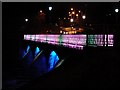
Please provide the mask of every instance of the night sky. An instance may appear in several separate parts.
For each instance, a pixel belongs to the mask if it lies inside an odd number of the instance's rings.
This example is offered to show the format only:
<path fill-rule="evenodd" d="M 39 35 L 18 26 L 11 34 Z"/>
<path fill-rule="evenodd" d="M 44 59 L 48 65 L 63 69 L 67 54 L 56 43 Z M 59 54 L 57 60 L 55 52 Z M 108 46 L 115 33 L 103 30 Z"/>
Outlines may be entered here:
<path fill-rule="evenodd" d="M 47 19 L 49 15 L 50 10 L 49 12 L 48 7 L 51 6 L 52 6 L 52 16 L 51 14 L 54 23 L 56 23 L 57 22 L 59 17 L 62 18 L 68 16 L 68 12 L 69 12 L 71 7 L 75 9 L 76 10 L 81 10 L 86 16 L 86 22 L 90 24 L 113 24 L 117 23 L 115 21 L 116 19 L 115 14 L 116 14 L 114 10 L 116 9 L 114 8 L 120 8 L 120 3 L 104 2 L 99 2 L 101 3 L 95 2 L 85 2 L 87 3 L 81 2 L 48 2 L 13 2 L 15 3 L 11 2 L 7 3 L 8 2 L 1 4 L 3 5 L 2 7 L 3 25 L 3 29 L 7 29 L 4 31 L 8 32 L 12 32 L 15 33 L 19 30 L 20 30 L 23 25 L 25 25 L 25 18 L 27 18 L 33 22 L 32 20 L 38 13 L 42 9 L 46 16 Z M 118 18 L 120 15 L 120 14 L 118 14 Z"/>
<path fill-rule="evenodd" d="M 82 11 L 82 12 L 86 13 L 87 18 L 91 21 L 90 22 L 94 20 L 96 23 L 96 21 L 99 22 L 99 20 L 104 19 L 106 15 L 112 13 L 110 14 L 114 14 L 114 9 L 117 7 L 119 7 L 119 3 L 112 3 L 108 2 L 104 3 L 79 3 L 81 2 L 77 3 L 76 2 L 74 3 L 68 3 L 70 2 L 64 3 L 56 3 L 54 2 L 50 3 L 44 2 L 46 3 L 40 2 L 33 2 L 15 3 L 9 2 L 11 3 L 3 3 L 3 17 L 6 21 L 6 19 L 8 20 L 10 20 L 13 19 L 11 20 L 18 19 L 19 21 L 20 17 L 22 19 L 27 17 L 36 16 L 40 9 L 41 10 L 42 8 L 43 12 L 47 13 L 49 12 L 48 7 L 51 6 L 53 7 L 52 12 L 54 15 L 54 17 L 62 17 L 66 16 L 72 6 L 74 8 L 77 10 L 77 9 Z"/>

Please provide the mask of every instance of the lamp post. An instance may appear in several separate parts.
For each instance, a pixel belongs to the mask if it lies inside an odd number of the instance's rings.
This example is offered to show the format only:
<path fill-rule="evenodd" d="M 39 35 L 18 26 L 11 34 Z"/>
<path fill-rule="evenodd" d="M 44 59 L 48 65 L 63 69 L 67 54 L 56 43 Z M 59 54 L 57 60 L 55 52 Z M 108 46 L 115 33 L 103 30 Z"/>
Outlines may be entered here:
<path fill-rule="evenodd" d="M 52 7 L 50 5 L 49 9 L 50 13 L 49 11 L 49 21 L 50 29 L 51 29 L 52 20 L 51 22 L 52 19 L 51 18 L 52 14 L 51 16 Z M 52 30 L 50 30 L 50 31 L 51 31 Z"/>
<path fill-rule="evenodd" d="M 119 9 L 117 7 L 115 10 L 116 16 L 115 14 L 116 18 L 116 26 L 118 23 L 118 17 Z"/>
<path fill-rule="evenodd" d="M 119 28 L 118 23 L 118 19 L 119 9 L 117 7 L 115 10 L 115 28 L 116 26 L 115 35 L 116 35 L 114 40 L 115 40 L 116 47 L 120 46 L 119 45 L 119 40 L 118 42 L 119 38 L 118 40 L 119 34 L 118 35 L 119 31 L 118 26 Z"/>
<path fill-rule="evenodd" d="M 85 23 L 86 15 L 82 15 L 83 23 L 83 27 L 85 31 Z"/>
<path fill-rule="evenodd" d="M 72 18 L 70 19 L 71 25 L 71 32 L 72 30 L 72 24 L 74 21 L 74 19 Z"/>

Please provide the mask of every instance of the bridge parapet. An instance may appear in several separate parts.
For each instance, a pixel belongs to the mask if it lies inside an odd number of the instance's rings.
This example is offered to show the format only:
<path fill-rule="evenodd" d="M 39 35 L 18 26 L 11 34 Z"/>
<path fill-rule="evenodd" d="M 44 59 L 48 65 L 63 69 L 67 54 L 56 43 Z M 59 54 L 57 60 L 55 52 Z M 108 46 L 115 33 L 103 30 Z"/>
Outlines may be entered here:
<path fill-rule="evenodd" d="M 105 33 L 105 35 L 101 34 L 97 35 L 88 35 L 84 34 L 76 35 L 53 35 L 49 34 L 51 35 L 45 34 L 38 34 L 36 35 L 24 35 L 24 40 L 28 40 L 42 43 L 46 43 L 56 45 L 63 46 L 71 48 L 83 49 L 83 47 L 87 46 L 91 46 L 95 47 L 99 46 L 103 46 L 107 47 L 106 46 L 110 47 L 113 46 L 114 42 L 114 35 L 110 34 L 106 35 Z"/>

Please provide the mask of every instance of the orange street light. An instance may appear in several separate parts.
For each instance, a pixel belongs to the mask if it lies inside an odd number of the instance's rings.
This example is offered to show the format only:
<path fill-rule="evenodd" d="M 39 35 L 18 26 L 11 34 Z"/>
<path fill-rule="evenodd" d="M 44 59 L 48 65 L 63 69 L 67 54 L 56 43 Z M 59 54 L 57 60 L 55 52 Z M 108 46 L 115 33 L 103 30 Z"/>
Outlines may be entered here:
<path fill-rule="evenodd" d="M 76 17 L 78 17 L 78 14 L 76 14 Z"/>
<path fill-rule="evenodd" d="M 73 10 L 73 8 L 70 9 Z"/>
<path fill-rule="evenodd" d="M 70 19 L 70 22 L 73 22 L 73 19 Z"/>
<path fill-rule="evenodd" d="M 72 13 L 73 14 L 75 14 L 74 10 Z"/>

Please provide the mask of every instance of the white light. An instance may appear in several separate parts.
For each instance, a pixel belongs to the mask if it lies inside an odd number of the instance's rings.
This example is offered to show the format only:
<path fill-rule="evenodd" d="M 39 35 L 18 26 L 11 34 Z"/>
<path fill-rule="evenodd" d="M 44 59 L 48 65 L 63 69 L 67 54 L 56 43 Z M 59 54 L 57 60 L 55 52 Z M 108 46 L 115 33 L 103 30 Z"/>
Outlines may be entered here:
<path fill-rule="evenodd" d="M 52 7 L 49 7 L 50 12 L 52 9 Z"/>
<path fill-rule="evenodd" d="M 28 22 L 28 19 L 25 19 L 26 22 Z"/>
<path fill-rule="evenodd" d="M 68 32 L 65 33 L 68 34 Z"/>
<path fill-rule="evenodd" d="M 78 17 L 78 14 L 75 15 Z"/>
<path fill-rule="evenodd" d="M 73 22 L 73 19 L 70 19 L 70 22 Z"/>
<path fill-rule="evenodd" d="M 42 10 L 39 11 L 42 13 Z"/>
<path fill-rule="evenodd" d="M 119 11 L 119 9 L 115 9 L 115 12 L 118 13 Z"/>
<path fill-rule="evenodd" d="M 62 31 L 59 32 L 62 33 Z"/>
<path fill-rule="evenodd" d="M 73 10 L 73 8 L 70 9 Z"/>
<path fill-rule="evenodd" d="M 87 17 L 84 15 L 81 17 L 84 19 Z"/>
<path fill-rule="evenodd" d="M 72 12 L 72 14 L 75 14 L 75 12 Z"/>

